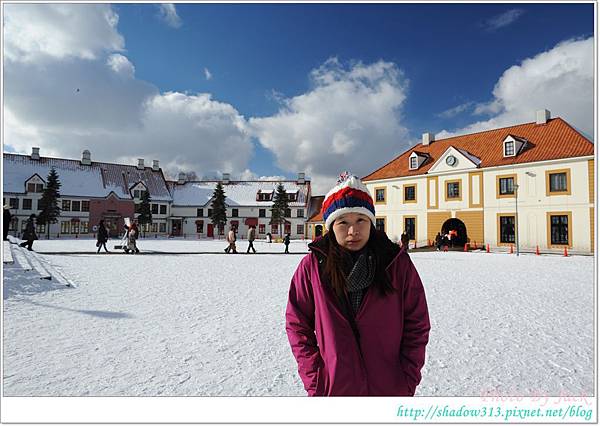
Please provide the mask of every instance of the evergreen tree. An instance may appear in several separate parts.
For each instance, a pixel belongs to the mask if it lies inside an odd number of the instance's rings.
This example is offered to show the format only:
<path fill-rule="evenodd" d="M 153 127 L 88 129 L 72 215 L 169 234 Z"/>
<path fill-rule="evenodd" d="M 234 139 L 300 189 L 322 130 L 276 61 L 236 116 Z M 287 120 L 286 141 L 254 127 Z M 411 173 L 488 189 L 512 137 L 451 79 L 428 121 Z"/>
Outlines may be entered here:
<path fill-rule="evenodd" d="M 143 225 L 152 223 L 152 215 L 151 206 L 150 202 L 152 201 L 149 193 L 147 190 L 142 192 L 141 202 L 139 205 L 138 211 L 139 215 L 137 219 L 139 224 Z M 144 239 L 145 237 L 145 231 L 144 229 Z"/>
<path fill-rule="evenodd" d="M 281 224 L 285 223 L 285 214 L 289 207 L 287 194 L 284 187 L 282 183 L 279 183 L 277 187 L 275 192 L 273 204 L 271 208 L 271 217 L 270 224 L 275 224 L 279 226 L 280 236 L 282 236 L 282 231 Z"/>
<path fill-rule="evenodd" d="M 227 221 L 225 199 L 225 193 L 221 182 L 218 183 L 213 193 L 212 199 L 211 206 L 212 211 L 211 220 L 216 229 L 220 230 L 224 228 Z"/>
<path fill-rule="evenodd" d="M 50 224 L 57 223 L 57 219 L 60 215 L 61 209 L 58 205 L 58 199 L 60 198 L 60 194 L 59 190 L 61 185 L 56 171 L 53 166 L 47 177 L 46 185 L 39 203 L 40 212 L 36 220 L 37 224 L 46 225 L 48 240 L 50 237 Z"/>

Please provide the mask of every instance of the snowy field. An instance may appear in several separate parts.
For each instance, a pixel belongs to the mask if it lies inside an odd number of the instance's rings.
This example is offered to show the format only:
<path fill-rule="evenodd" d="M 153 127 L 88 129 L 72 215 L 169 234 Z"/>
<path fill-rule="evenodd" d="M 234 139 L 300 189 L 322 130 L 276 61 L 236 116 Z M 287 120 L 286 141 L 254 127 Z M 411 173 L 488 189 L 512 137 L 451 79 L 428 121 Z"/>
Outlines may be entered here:
<path fill-rule="evenodd" d="M 95 254 L 94 240 L 53 240 L 34 242 L 35 255 L 50 272 L 58 272 L 75 284 L 71 289 L 55 281 L 41 280 L 35 271 L 22 271 L 17 263 L 4 265 L 3 387 L 5 396 L 305 396 L 285 333 L 285 310 L 290 279 L 306 250 L 306 242 L 292 241 L 289 255 L 283 255 L 283 244 L 254 243 L 260 255 L 224 255 L 224 241 L 140 240 L 141 255 Z M 594 258 L 449 252 L 411 253 L 426 288 L 432 327 L 419 396 L 536 395 L 591 395 L 593 391 L 593 320 Z M 13 253 L 32 255 L 12 244 Z M 237 250 L 245 252 L 246 241 L 240 241 Z"/>

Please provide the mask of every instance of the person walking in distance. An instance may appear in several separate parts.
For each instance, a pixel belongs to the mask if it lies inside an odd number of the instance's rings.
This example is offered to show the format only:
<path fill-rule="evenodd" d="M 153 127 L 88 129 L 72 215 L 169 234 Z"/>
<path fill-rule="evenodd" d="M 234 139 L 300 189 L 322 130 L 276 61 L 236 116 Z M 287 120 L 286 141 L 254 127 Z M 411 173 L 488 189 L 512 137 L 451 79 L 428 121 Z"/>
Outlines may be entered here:
<path fill-rule="evenodd" d="M 284 236 L 283 242 L 285 246 L 285 250 L 284 253 L 289 254 L 290 235 L 289 233 L 288 233 Z"/>
<path fill-rule="evenodd" d="M 247 235 L 248 243 L 247 253 L 250 253 L 251 248 L 253 252 L 253 253 L 257 253 L 253 245 L 254 239 L 255 241 L 256 236 L 255 225 L 254 227 L 253 225 L 249 227 Z"/>
<path fill-rule="evenodd" d="M 3 208 L 3 224 L 2 222 L 3 230 L 3 240 L 6 241 L 8 240 L 8 234 L 12 217 L 12 215 L 10 212 L 10 205 L 6 204 Z"/>
<path fill-rule="evenodd" d="M 286 331 L 293 354 L 297 361 L 299 374 L 308 396 L 413 396 L 421 378 L 421 370 L 425 362 L 425 349 L 429 340 L 430 324 L 424 288 L 418 273 L 407 252 L 391 241 L 384 232 L 376 229 L 374 203 L 368 190 L 358 177 L 343 172 L 334 188 L 326 195 L 321 211 L 328 233 L 308 244 L 311 252 L 302 259 L 292 278 L 286 311 Z"/>
<path fill-rule="evenodd" d="M 105 251 L 107 253 L 110 253 L 107 249 L 106 244 L 108 240 L 108 231 L 105 226 L 104 224 L 104 220 L 100 220 L 98 226 L 97 241 L 96 245 L 98 249 L 97 248 L 97 252 L 98 254 L 103 246 Z"/>
<path fill-rule="evenodd" d="M 229 244 L 227 248 L 224 251 L 229 254 L 231 252 L 235 254 L 237 254 L 236 247 L 236 232 L 234 227 L 231 227 L 228 233 L 227 237 L 227 241 Z"/>
<path fill-rule="evenodd" d="M 32 247 L 34 240 L 38 239 L 35 229 L 35 223 L 36 215 L 32 213 L 26 223 L 26 227 L 21 239 L 26 240 L 19 245 L 22 247 L 27 247 L 28 251 L 32 251 Z"/>

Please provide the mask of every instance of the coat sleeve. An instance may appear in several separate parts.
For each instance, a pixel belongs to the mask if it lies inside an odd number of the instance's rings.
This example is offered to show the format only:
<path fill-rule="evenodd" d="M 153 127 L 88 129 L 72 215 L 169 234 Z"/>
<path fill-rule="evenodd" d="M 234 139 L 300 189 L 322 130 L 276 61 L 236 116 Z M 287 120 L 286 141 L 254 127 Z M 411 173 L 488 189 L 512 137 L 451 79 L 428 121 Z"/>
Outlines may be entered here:
<path fill-rule="evenodd" d="M 425 349 L 429 339 L 430 323 L 427 304 L 424 289 L 418 273 L 412 261 L 409 258 L 403 295 L 404 301 L 404 327 L 400 355 L 411 393 L 414 394 L 416 387 L 421 381 L 421 370 L 425 361 Z"/>
<path fill-rule="evenodd" d="M 298 370 L 308 396 L 313 396 L 316 391 L 318 368 L 322 366 L 322 361 L 315 336 L 314 317 L 315 311 L 313 294 L 307 265 L 310 254 L 301 262 L 292 278 L 286 312 L 286 331 L 293 354 L 298 364 Z"/>

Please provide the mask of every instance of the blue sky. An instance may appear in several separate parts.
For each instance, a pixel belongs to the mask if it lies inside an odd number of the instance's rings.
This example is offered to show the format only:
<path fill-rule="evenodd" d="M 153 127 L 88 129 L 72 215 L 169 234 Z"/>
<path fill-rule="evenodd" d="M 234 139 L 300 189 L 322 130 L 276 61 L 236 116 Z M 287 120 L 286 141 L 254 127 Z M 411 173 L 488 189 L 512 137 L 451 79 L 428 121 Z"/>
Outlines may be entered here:
<path fill-rule="evenodd" d="M 90 145 L 95 160 L 118 161 L 159 157 L 162 166 L 172 172 L 194 170 L 199 176 L 228 172 L 248 178 L 267 176 L 295 176 L 296 171 L 305 171 L 325 189 L 342 169 L 348 168 L 360 175 L 369 173 L 408 148 L 425 131 L 448 135 L 533 121 L 535 109 L 548 108 L 591 136 L 593 132 L 592 106 L 593 4 L 404 4 L 177 4 L 167 7 L 156 4 L 103 4 L 98 10 L 84 4 L 65 14 L 32 5 L 6 7 L 5 86 L 16 88 L 5 93 L 5 107 L 11 116 L 4 149 L 29 152 L 33 141 L 42 146 L 42 153 L 74 157 Z M 61 88 L 70 81 L 95 95 L 77 108 L 77 114 L 91 114 L 71 123 L 68 116 L 42 120 L 23 99 L 26 85 L 17 81 L 23 74 L 46 80 L 45 89 L 56 81 Z M 20 40 L 27 21 L 51 23 L 49 31 L 80 33 L 80 41 L 64 40 L 64 46 L 35 47 L 35 40 Z M 131 127 L 113 125 L 120 120 L 107 116 L 94 120 L 100 105 L 122 105 L 119 117 L 131 116 Z M 32 87 L 36 101 L 53 105 L 62 95 Z M 102 74 L 106 63 L 122 80 Z M 78 128 L 83 119 L 98 132 L 90 132 Z M 40 75 L 36 61 L 43 65 L 49 74 Z M 514 92 L 523 91 L 523 102 Z M 107 13 L 119 20 L 105 19 Z"/>

